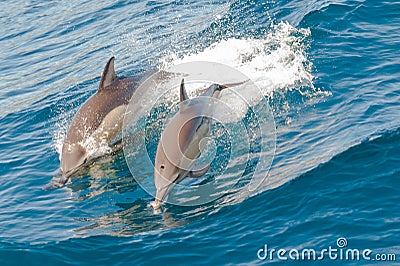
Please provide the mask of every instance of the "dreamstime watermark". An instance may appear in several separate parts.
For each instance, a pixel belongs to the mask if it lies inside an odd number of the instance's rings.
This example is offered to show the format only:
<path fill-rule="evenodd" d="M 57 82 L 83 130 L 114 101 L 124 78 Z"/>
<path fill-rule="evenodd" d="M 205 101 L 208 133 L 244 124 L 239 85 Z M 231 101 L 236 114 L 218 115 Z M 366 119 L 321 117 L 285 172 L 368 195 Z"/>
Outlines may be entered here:
<path fill-rule="evenodd" d="M 289 260 L 296 261 L 318 261 L 329 260 L 352 261 L 359 261 L 363 260 L 370 261 L 396 261 L 397 259 L 396 254 L 392 253 L 375 253 L 370 249 L 362 249 L 364 250 L 347 248 L 348 242 L 346 238 L 341 237 L 337 239 L 335 247 L 329 246 L 330 247 L 318 250 L 310 248 L 298 249 L 285 249 L 283 248 L 279 249 L 269 248 L 267 244 L 262 248 L 257 251 L 257 256 L 259 260 L 271 260 L 269 261 L 278 260 L 285 261 Z"/>

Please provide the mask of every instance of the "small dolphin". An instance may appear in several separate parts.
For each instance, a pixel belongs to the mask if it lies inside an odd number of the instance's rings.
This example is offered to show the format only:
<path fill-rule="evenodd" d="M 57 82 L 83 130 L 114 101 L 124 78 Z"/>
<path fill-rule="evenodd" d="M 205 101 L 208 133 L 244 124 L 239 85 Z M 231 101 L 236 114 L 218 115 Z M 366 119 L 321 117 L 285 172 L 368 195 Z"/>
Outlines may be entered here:
<path fill-rule="evenodd" d="M 197 97 L 189 100 L 184 85 L 184 80 L 182 80 L 180 88 L 180 109 L 171 119 L 167 124 L 162 134 L 156 150 L 154 169 L 154 179 L 156 190 L 156 198 L 151 204 L 154 209 L 158 209 L 172 188 L 186 177 L 198 178 L 204 175 L 210 169 L 210 163 L 202 166 L 198 169 L 194 169 L 194 160 L 200 156 L 200 143 L 202 139 L 207 137 L 209 133 L 212 120 L 212 99 L 218 98 L 222 90 L 226 88 L 243 84 L 245 82 L 227 85 L 212 84 L 204 93 Z"/>
<path fill-rule="evenodd" d="M 110 58 L 103 71 L 100 83 L 97 92 L 88 99 L 80 108 L 72 120 L 63 144 L 60 165 L 62 176 L 60 180 L 60 185 L 64 185 L 72 174 L 76 172 L 80 167 L 92 159 L 90 153 L 85 145 L 86 140 L 93 143 L 98 147 L 102 144 L 107 144 L 111 147 L 115 147 L 116 143 L 121 140 L 121 133 L 124 116 L 128 104 L 138 84 L 137 80 L 131 77 L 123 78 L 119 78 L 116 74 L 114 68 L 115 57 Z"/>

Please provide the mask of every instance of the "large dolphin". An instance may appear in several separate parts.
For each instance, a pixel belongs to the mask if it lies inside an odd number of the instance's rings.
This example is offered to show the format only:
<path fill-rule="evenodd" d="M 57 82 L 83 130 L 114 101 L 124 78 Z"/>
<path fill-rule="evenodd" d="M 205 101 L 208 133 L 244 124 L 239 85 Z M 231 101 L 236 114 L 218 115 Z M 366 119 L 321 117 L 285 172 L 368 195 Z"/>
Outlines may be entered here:
<path fill-rule="evenodd" d="M 180 88 L 180 105 L 179 110 L 166 125 L 159 141 L 156 152 L 154 168 L 154 179 L 156 190 L 156 198 L 151 204 L 154 209 L 158 209 L 172 188 L 186 177 L 198 178 L 204 175 L 209 169 L 210 163 L 193 170 L 195 160 L 201 153 L 200 147 L 201 141 L 209 135 L 210 127 L 212 121 L 213 103 L 213 99 L 218 98 L 222 90 L 226 88 L 243 84 L 244 82 L 235 84 L 225 85 L 212 84 L 204 93 L 197 97 L 189 100 L 184 85 L 184 80 L 182 80 Z"/>
<path fill-rule="evenodd" d="M 105 66 L 97 92 L 88 99 L 80 108 L 74 117 L 67 132 L 63 145 L 62 150 L 60 166 L 62 174 L 60 181 L 61 186 L 68 181 L 69 177 L 88 161 L 92 159 L 91 154 L 86 146 L 89 142 L 94 145 L 94 149 L 100 145 L 108 145 L 112 148 L 121 138 L 122 125 L 126 108 L 138 84 L 138 80 L 131 77 L 123 78 L 119 78 L 116 74 L 114 68 L 114 57 L 112 57 Z"/>

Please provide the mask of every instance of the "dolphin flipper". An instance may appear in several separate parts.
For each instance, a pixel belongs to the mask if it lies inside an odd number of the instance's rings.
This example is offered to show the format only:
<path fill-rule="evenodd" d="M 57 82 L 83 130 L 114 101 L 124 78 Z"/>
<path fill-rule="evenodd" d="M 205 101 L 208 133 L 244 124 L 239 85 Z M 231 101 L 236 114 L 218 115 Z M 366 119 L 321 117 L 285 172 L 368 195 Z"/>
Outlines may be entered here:
<path fill-rule="evenodd" d="M 209 169 L 211 165 L 211 163 L 206 163 L 208 164 L 203 165 L 198 169 L 191 170 L 188 174 L 187 176 L 191 178 L 198 178 L 206 174 Z"/>

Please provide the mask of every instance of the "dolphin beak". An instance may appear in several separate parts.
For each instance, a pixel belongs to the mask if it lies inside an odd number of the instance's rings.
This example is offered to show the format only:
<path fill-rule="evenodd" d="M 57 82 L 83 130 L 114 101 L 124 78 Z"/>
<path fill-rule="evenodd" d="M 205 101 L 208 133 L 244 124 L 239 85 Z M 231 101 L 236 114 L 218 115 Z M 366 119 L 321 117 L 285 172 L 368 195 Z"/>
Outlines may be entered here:
<path fill-rule="evenodd" d="M 72 175 L 76 172 L 77 172 L 77 168 L 75 169 L 73 169 L 65 173 L 62 173 L 61 177 L 59 181 L 59 185 L 62 186 L 64 186 L 68 181 Z"/>
<path fill-rule="evenodd" d="M 166 186 L 159 189 L 157 189 L 156 196 L 156 201 L 160 202 L 161 204 L 164 201 L 168 194 L 175 184 L 173 183 L 171 183 Z"/>
<path fill-rule="evenodd" d="M 150 204 L 155 210 L 159 209 L 167 196 L 172 189 L 176 184 L 177 183 L 172 182 L 167 185 L 158 189 L 157 188 L 155 200 L 150 203 Z"/>
<path fill-rule="evenodd" d="M 70 174 L 68 173 L 63 174 L 65 173 L 63 173 L 59 181 L 60 186 L 64 186 L 67 182 L 69 179 Z"/>
<path fill-rule="evenodd" d="M 84 162 L 75 167 L 71 169 L 64 173 L 61 169 L 62 174 L 61 179 L 60 177 L 59 184 L 60 186 L 64 186 L 68 181 L 72 175 L 76 173 L 82 166 L 86 165 L 87 161 L 87 159 L 85 159 Z"/>

